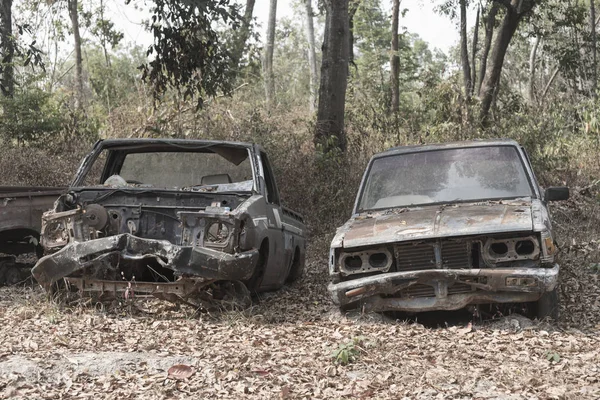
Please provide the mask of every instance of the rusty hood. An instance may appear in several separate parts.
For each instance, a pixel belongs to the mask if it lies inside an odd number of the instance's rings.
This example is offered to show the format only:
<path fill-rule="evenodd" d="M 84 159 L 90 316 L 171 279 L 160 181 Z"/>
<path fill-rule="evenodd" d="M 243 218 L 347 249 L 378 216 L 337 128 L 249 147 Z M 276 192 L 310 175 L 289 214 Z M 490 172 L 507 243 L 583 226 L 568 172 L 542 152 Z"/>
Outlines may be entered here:
<path fill-rule="evenodd" d="M 337 238 L 345 248 L 349 248 L 376 244 L 457 236 L 463 236 L 509 232 L 532 231 L 534 227 L 531 202 L 520 202 L 513 204 L 494 203 L 490 204 L 461 204 L 402 209 L 355 215 L 338 231 Z"/>

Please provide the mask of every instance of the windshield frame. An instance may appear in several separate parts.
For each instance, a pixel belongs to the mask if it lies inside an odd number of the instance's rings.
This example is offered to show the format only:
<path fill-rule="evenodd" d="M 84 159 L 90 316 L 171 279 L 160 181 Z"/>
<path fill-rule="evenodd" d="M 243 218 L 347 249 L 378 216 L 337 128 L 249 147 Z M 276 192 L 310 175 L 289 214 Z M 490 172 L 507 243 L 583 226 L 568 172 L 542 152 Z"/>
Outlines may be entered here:
<path fill-rule="evenodd" d="M 366 169 L 362 179 L 358 194 L 356 198 L 353 210 L 353 215 L 368 212 L 373 212 L 398 208 L 411 208 L 433 206 L 437 206 L 447 204 L 474 203 L 486 201 L 512 200 L 526 198 L 530 198 L 535 199 L 540 197 L 539 191 L 532 178 L 534 175 L 529 163 L 525 161 L 524 155 L 520 147 L 512 144 L 496 144 L 488 145 L 463 146 L 408 150 L 404 152 L 381 153 L 372 157 Z M 491 148 L 497 147 L 511 147 L 516 151 L 531 191 L 531 196 L 489 197 L 478 199 L 457 200 L 406 205 L 401 206 L 363 209 L 359 207 L 362 200 L 370 172 L 375 161 L 385 158 L 402 156 L 411 154 L 466 149 Z"/>
<path fill-rule="evenodd" d="M 241 145 L 237 143 L 217 142 L 196 143 L 193 141 L 189 144 L 182 145 L 178 143 L 171 143 L 168 141 L 161 141 L 161 144 L 165 145 L 164 149 L 143 151 L 142 148 L 147 145 L 149 147 L 158 143 L 147 141 L 142 139 L 138 142 L 120 146 L 104 146 L 102 141 L 98 141 L 90 153 L 87 154 L 82 161 L 69 187 L 74 189 L 87 188 L 98 190 L 104 189 L 111 190 L 119 189 L 136 191 L 137 190 L 147 191 L 200 193 L 207 194 L 248 193 L 258 193 L 257 175 L 258 177 L 256 162 L 253 155 L 253 146 Z M 202 149 L 209 149 L 212 147 L 230 147 L 243 149 L 247 152 L 252 176 L 252 189 L 248 191 L 197 191 L 183 190 L 183 188 L 168 188 L 128 186 L 122 188 L 106 187 L 101 183 L 94 185 L 83 185 L 83 182 L 89 173 L 103 151 L 109 152 L 102 168 L 104 176 L 109 167 L 108 164 L 113 160 L 116 153 L 121 152 L 125 154 L 142 153 L 166 152 L 171 153 L 181 152 L 188 153 L 216 153 L 212 151 L 198 151 Z M 132 151 L 127 151 L 129 146 Z"/>

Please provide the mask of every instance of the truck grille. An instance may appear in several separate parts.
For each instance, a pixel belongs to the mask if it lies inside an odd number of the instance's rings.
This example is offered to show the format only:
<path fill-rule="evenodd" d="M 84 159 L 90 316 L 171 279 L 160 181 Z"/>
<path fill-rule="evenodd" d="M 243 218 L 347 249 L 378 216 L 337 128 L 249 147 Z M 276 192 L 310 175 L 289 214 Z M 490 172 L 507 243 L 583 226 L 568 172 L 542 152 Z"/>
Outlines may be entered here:
<path fill-rule="evenodd" d="M 423 242 L 399 244 L 395 246 L 396 265 L 397 271 L 409 271 L 433 269 L 457 269 L 470 267 L 470 246 L 468 241 L 442 241 L 437 243 L 439 248 L 441 248 L 441 258 L 438 263 L 436 259 L 435 248 L 436 243 L 432 242 Z"/>
<path fill-rule="evenodd" d="M 426 297 L 435 297 L 435 292 L 433 287 L 428 285 L 420 284 L 416 284 L 404 290 L 400 291 L 400 296 L 403 297 L 421 298 Z M 470 293 L 476 291 L 476 289 L 471 287 L 472 286 L 462 283 L 455 283 L 454 285 L 448 288 L 448 295 L 467 293 Z"/>

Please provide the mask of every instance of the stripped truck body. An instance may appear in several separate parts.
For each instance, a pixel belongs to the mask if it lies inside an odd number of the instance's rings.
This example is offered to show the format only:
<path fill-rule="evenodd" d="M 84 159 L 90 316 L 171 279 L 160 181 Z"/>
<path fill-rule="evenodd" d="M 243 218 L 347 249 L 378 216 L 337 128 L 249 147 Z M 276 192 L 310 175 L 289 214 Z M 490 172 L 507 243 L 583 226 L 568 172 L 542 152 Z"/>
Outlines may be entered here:
<path fill-rule="evenodd" d="M 214 141 L 160 139 L 117 139 L 99 141 L 82 163 L 67 193 L 60 197 L 53 210 L 44 214 L 41 241 L 48 255 L 39 260 L 32 272 L 42 286 L 49 289 L 58 281 L 63 279 L 83 292 L 94 292 L 104 295 L 144 293 L 167 299 L 206 305 L 209 295 L 223 297 L 226 289 L 260 291 L 279 288 L 287 281 L 297 279 L 303 272 L 305 255 L 305 228 L 300 216 L 280 205 L 279 195 L 270 164 L 264 150 L 255 144 Z"/>
<path fill-rule="evenodd" d="M 441 310 L 454 310 L 474 305 L 496 303 L 530 303 L 540 317 L 556 317 L 558 309 L 556 288 L 559 268 L 554 259 L 556 253 L 547 201 L 568 199 L 568 188 L 548 188 L 544 193 L 537 182 L 525 150 L 514 141 L 499 140 L 454 143 L 439 145 L 400 147 L 375 155 L 371 160 L 363 178 L 352 216 L 346 224 L 339 228 L 331 244 L 329 268 L 331 279 L 329 289 L 335 303 L 343 307 L 361 307 L 366 310 L 415 312 Z"/>
<path fill-rule="evenodd" d="M 56 187 L 28 187 L 6 186 L 0 188 L 0 285 L 9 285 L 19 282 L 29 275 L 29 270 L 32 264 L 17 262 L 17 256 L 33 253 L 40 256 L 43 250 L 39 243 L 41 227 L 41 217 L 44 212 L 50 210 L 58 197 L 64 192 L 66 188 Z"/>

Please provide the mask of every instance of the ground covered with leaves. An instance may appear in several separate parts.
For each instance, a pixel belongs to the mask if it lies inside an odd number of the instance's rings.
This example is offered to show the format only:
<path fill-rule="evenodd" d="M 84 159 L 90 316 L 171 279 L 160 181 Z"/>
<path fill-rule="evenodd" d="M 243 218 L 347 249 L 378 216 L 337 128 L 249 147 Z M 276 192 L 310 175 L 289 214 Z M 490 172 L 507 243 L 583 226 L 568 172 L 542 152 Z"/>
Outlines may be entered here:
<path fill-rule="evenodd" d="M 30 287 L 0 288 L 0 398 L 230 398 L 395 398 L 560 399 L 600 398 L 600 341 L 598 337 L 600 311 L 598 274 L 600 258 L 600 223 L 590 221 L 590 215 L 599 215 L 597 200 L 582 193 L 573 201 L 554 210 L 561 251 L 562 276 L 561 280 L 562 318 L 555 324 L 533 321 L 519 315 L 509 315 L 482 322 L 469 315 L 445 313 L 405 320 L 376 315 L 342 315 L 332 306 L 326 291 L 327 277 L 323 243 L 311 245 L 306 275 L 299 281 L 277 292 L 262 295 L 248 311 L 213 314 L 149 299 L 109 304 L 69 304 L 47 299 L 40 290 Z"/>

